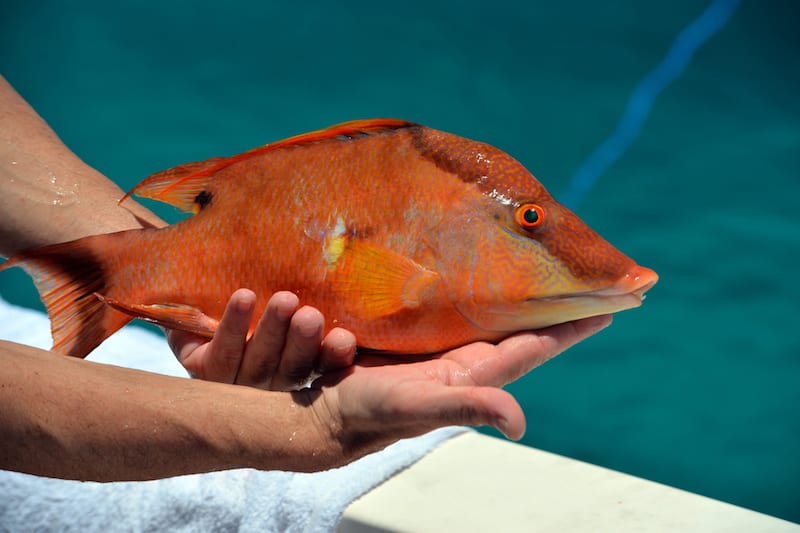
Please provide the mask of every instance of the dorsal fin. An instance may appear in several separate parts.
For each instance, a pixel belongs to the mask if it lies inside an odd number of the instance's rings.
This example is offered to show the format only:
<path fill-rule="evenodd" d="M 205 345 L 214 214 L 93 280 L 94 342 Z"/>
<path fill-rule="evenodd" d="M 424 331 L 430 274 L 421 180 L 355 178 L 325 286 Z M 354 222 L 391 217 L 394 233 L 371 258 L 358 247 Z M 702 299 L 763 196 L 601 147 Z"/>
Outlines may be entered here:
<path fill-rule="evenodd" d="M 415 126 L 415 123 L 398 119 L 379 118 L 350 121 L 319 130 L 298 135 L 272 143 L 226 158 L 213 158 L 205 161 L 183 164 L 151 175 L 131 190 L 117 203 L 121 203 L 132 194 L 168 203 L 184 211 L 197 213 L 202 206 L 202 202 L 198 202 L 198 196 L 204 192 L 215 173 L 231 164 L 278 149 L 312 143 L 338 137 L 352 137 L 377 133 L 387 130 Z"/>
<path fill-rule="evenodd" d="M 416 123 L 399 119 L 383 118 L 374 118 L 349 121 L 318 130 L 298 135 L 259 147 L 234 157 L 247 157 L 281 148 L 300 145 L 338 137 L 352 137 L 377 133 L 387 130 L 416 126 Z"/>
<path fill-rule="evenodd" d="M 213 158 L 205 161 L 183 164 L 151 175 L 125 194 L 118 202 L 119 205 L 132 194 L 142 197 L 149 198 L 167 203 L 184 211 L 196 213 L 199 209 L 196 199 L 201 192 L 206 188 L 214 173 L 231 163 L 225 158 Z"/>

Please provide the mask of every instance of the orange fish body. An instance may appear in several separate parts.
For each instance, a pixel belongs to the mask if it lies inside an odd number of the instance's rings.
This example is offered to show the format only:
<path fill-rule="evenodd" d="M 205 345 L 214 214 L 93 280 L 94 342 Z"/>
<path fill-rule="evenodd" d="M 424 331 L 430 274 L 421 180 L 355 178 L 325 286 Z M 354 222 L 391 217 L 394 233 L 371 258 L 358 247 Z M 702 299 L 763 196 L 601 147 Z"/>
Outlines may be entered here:
<path fill-rule="evenodd" d="M 231 292 L 244 286 L 258 294 L 255 317 L 260 316 L 271 293 L 289 289 L 325 314 L 329 327 L 342 326 L 354 332 L 361 347 L 399 353 L 432 353 L 479 340 L 496 341 L 514 332 L 634 307 L 658 277 L 619 252 L 553 199 L 524 166 L 494 147 L 404 121 L 380 119 L 347 123 L 267 145 L 233 157 L 183 165 L 151 176 L 131 191 L 137 195 L 162 200 L 196 215 L 166 228 L 134 230 L 91 237 L 25 252 L 1 266 L 23 266 L 33 277 L 51 317 L 55 351 L 82 357 L 135 316 L 169 327 L 212 336 Z"/>

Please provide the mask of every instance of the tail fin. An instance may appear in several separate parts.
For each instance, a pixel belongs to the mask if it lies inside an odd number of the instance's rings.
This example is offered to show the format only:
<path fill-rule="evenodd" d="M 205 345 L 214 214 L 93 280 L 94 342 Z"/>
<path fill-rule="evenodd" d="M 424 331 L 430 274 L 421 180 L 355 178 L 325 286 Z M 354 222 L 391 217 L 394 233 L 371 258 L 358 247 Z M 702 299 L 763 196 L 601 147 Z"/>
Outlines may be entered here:
<path fill-rule="evenodd" d="M 46 246 L 21 253 L 0 266 L 0 270 L 16 266 L 23 268 L 32 278 L 50 317 L 53 342 L 52 350 L 58 353 L 79 357 L 85 357 L 106 338 L 130 321 L 132 317 L 106 306 L 94 293 L 105 294 L 107 286 L 107 275 L 102 262 L 93 251 L 90 241 L 96 237 L 89 237 L 75 241 Z"/>

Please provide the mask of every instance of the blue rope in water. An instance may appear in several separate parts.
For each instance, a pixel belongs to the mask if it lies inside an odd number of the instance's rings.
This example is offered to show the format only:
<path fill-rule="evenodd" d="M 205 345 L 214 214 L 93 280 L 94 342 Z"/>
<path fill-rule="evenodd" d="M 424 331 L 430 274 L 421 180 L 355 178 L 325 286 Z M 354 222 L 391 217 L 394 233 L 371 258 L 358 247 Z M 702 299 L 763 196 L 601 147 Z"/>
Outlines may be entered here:
<path fill-rule="evenodd" d="M 623 155 L 640 134 L 643 125 L 651 110 L 657 95 L 678 78 L 687 67 L 697 49 L 724 27 L 738 6 L 740 0 L 715 0 L 705 11 L 678 34 L 664 59 L 642 79 L 632 92 L 623 115 L 611 136 L 598 146 L 576 171 L 572 177 L 564 194 L 561 199 L 563 204 L 572 209 L 579 206 L 600 176 Z"/>

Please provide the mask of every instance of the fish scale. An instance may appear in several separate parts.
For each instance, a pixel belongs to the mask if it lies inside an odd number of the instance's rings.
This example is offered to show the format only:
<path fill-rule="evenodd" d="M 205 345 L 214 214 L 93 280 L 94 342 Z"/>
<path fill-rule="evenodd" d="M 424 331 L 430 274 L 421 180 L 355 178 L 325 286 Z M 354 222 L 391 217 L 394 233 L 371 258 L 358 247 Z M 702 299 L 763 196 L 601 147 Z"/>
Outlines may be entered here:
<path fill-rule="evenodd" d="M 148 228 L 91 237 L 23 252 L 0 267 L 22 266 L 34 279 L 53 323 L 54 351 L 82 357 L 134 317 L 211 337 L 232 291 L 245 286 L 258 294 L 251 333 L 272 292 L 290 290 L 325 314 L 329 329 L 337 325 L 354 331 L 360 347 L 400 354 L 437 352 L 475 341 L 497 341 L 515 332 L 636 307 L 658 278 L 655 272 L 635 264 L 552 198 L 541 183 L 513 157 L 489 145 L 395 118 L 348 122 L 259 147 L 235 156 L 184 164 L 149 176 L 120 201 L 133 194 L 169 203 L 195 215 L 163 229 Z"/>

